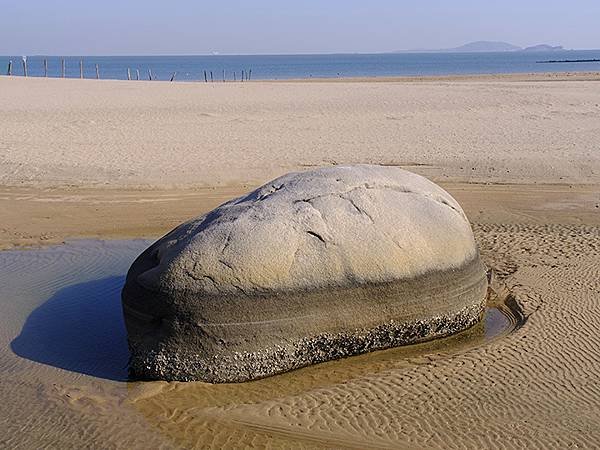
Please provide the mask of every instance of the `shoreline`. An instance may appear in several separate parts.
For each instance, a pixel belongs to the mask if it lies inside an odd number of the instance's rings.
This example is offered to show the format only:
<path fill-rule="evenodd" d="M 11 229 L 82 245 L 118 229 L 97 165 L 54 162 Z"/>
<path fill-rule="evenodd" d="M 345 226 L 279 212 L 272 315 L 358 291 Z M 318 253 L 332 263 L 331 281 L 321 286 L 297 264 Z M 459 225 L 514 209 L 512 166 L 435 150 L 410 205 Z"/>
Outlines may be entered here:
<path fill-rule="evenodd" d="M 416 83 L 441 82 L 501 81 L 520 82 L 566 81 L 600 81 L 600 70 L 596 71 L 572 71 L 550 72 L 496 73 L 468 74 L 426 75 L 421 76 L 417 75 L 411 76 L 386 76 L 325 78 L 321 77 L 305 78 L 297 78 L 270 80 L 252 80 L 249 82 L 259 82 L 261 81 L 302 83 L 303 82 L 348 82 L 352 83 L 363 82 L 381 82 L 385 83 L 396 82 Z"/>
<path fill-rule="evenodd" d="M 328 83 L 333 82 L 340 83 L 375 82 L 379 83 L 402 82 L 429 82 L 494 81 L 529 82 L 556 81 L 600 81 L 600 69 L 596 71 L 563 71 L 521 72 L 454 74 L 432 75 L 386 76 L 365 76 L 317 77 L 266 79 L 255 79 L 243 81 L 237 81 L 229 80 L 225 82 L 221 81 L 207 82 L 201 79 L 193 80 L 148 80 L 144 79 L 136 80 L 130 80 L 107 78 L 94 79 L 96 78 L 60 77 L 54 77 L 11 75 L 0 74 L 0 80 L 4 78 L 58 80 L 67 80 L 111 82 L 124 82 L 172 84 L 182 84 L 235 85 L 247 83 L 251 84 L 270 83 Z"/>

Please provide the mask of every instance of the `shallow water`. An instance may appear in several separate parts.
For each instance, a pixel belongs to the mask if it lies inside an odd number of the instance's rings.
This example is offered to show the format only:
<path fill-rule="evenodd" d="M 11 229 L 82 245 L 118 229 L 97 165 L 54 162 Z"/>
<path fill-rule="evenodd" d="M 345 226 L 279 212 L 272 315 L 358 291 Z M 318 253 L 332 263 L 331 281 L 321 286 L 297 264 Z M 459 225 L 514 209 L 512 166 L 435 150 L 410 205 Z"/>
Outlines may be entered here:
<path fill-rule="evenodd" d="M 151 242 L 146 240 L 108 241 L 83 240 L 43 249 L 0 252 L 0 384 L 3 403 L 0 407 L 0 420 L 0 433 L 7 437 L 0 444 L 34 446 L 59 443 L 67 435 L 69 444 L 104 444 L 112 438 L 121 446 L 143 446 L 155 431 L 159 434 L 151 439 L 164 439 L 165 446 L 176 445 L 195 446 L 200 443 L 223 444 L 224 431 L 244 429 L 244 435 L 269 431 L 269 436 L 278 435 L 282 440 L 293 439 L 287 434 L 268 427 L 260 417 L 249 414 L 244 421 L 227 421 L 227 408 L 249 404 L 263 404 L 277 398 L 304 395 L 319 389 L 330 390 L 350 380 L 364 379 L 363 389 L 370 390 L 369 380 L 389 371 L 398 371 L 486 344 L 505 335 L 517 326 L 518 318 L 502 303 L 488 307 L 481 323 L 466 332 L 446 339 L 334 361 L 249 383 L 228 385 L 194 383 L 127 382 L 127 364 L 129 356 L 120 301 L 120 293 L 126 271 L 133 260 Z M 45 419 L 29 420 L 36 412 Z M 126 432 L 135 428 L 142 433 L 135 435 Z M 65 430 L 52 424 L 61 423 Z M 91 427 L 95 432 L 85 434 Z M 54 436 L 60 431 L 63 437 Z"/>
<path fill-rule="evenodd" d="M 147 79 L 150 69 L 155 80 L 169 80 L 175 71 L 175 80 L 204 80 L 204 70 L 209 81 L 212 71 L 214 81 L 234 81 L 234 71 L 239 82 L 242 70 L 251 72 L 252 79 L 282 79 L 320 77 L 327 78 L 347 77 L 416 76 L 510 73 L 597 71 L 600 66 L 599 62 L 561 63 L 539 64 L 543 60 L 600 59 L 600 50 L 565 50 L 552 52 L 437 53 L 433 52 L 421 53 L 337 54 L 305 55 L 228 55 L 150 56 L 75 56 L 65 58 L 66 77 L 77 78 L 81 75 L 79 65 L 83 58 L 84 78 L 96 78 L 95 65 L 99 65 L 99 76 L 104 79 L 126 79 L 128 67 L 132 76 L 136 77 L 136 69 L 140 70 L 140 79 Z M 61 56 L 29 56 L 28 61 L 28 76 L 44 76 L 44 59 L 48 60 L 48 77 L 61 77 Z M 21 56 L 0 56 L 0 73 L 5 74 L 9 60 L 13 62 L 13 74 L 19 76 L 23 74 Z"/>

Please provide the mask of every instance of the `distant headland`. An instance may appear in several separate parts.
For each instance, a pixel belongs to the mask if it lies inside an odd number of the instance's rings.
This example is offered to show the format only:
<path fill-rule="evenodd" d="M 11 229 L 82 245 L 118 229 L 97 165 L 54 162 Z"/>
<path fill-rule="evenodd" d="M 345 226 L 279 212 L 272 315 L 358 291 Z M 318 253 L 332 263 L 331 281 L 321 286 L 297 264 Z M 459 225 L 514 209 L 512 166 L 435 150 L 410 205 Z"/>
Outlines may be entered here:
<path fill-rule="evenodd" d="M 436 49 L 425 49 L 403 50 L 397 51 L 393 53 L 431 52 L 441 52 L 464 53 L 493 52 L 540 52 L 565 50 L 561 45 L 555 46 L 546 44 L 542 44 L 526 47 L 517 46 L 506 42 L 498 41 L 475 41 L 454 48 Z"/>

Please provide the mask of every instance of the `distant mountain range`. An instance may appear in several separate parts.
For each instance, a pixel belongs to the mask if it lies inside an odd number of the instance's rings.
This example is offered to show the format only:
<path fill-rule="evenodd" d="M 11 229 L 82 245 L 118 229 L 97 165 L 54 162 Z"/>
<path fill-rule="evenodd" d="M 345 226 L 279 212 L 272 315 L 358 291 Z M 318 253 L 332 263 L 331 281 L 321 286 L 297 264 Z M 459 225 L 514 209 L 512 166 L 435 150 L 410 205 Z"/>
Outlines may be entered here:
<path fill-rule="evenodd" d="M 524 48 L 506 42 L 496 41 L 474 41 L 455 48 L 437 49 L 425 49 L 405 50 L 394 52 L 395 53 L 426 52 L 447 52 L 466 53 L 489 52 L 516 52 L 520 51 L 535 52 L 564 50 L 563 46 L 553 46 L 546 44 L 541 44 Z"/>

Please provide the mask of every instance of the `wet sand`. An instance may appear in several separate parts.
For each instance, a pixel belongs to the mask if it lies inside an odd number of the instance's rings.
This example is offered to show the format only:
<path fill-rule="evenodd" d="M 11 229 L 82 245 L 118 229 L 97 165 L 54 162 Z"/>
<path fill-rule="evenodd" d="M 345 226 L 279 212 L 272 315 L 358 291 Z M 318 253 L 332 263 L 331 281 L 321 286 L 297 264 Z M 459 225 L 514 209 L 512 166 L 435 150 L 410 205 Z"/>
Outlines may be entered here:
<path fill-rule="evenodd" d="M 328 83 L 332 90 L 319 83 L 250 83 L 237 91 L 238 101 L 225 92 L 205 99 L 205 87 L 162 84 L 52 80 L 33 80 L 30 99 L 22 87 L 0 89 L 2 122 L 0 184 L 0 294 L 0 447 L 233 448 L 244 446 L 283 448 L 545 448 L 594 447 L 600 445 L 600 314 L 600 275 L 599 84 L 593 81 L 511 80 L 494 78 L 448 81 L 364 83 Z M 402 165 L 433 178 L 460 202 L 471 221 L 485 263 L 495 271 L 495 291 L 524 315 L 503 321 L 494 313 L 470 334 L 411 348 L 395 349 L 327 363 L 251 383 L 215 386 L 202 383 L 123 382 L 127 357 L 116 306 L 124 272 L 146 241 L 114 241 L 46 247 L 73 238 L 156 238 L 179 223 L 287 170 L 336 163 L 360 161 Z M 220 154 L 207 146 L 187 157 L 191 144 L 211 142 L 223 146 Z M 202 127 L 203 113 L 221 104 L 220 117 Z M 400 117 L 395 131 L 382 125 L 393 109 Z M 175 129 L 168 139 L 147 132 L 152 127 Z M 387 93 L 395 102 L 377 107 Z M 112 166 L 129 169 L 116 176 Z M 0 88 L 15 81 L 0 78 Z M 178 187 L 163 183 L 174 178 Z M 45 247 L 22 251 L 21 246 Z M 79 96 L 87 94 L 87 107 Z"/>
<path fill-rule="evenodd" d="M 214 409 L 299 395 L 315 389 L 341 384 L 370 374 L 415 365 L 426 358 L 437 359 L 486 345 L 507 335 L 523 323 L 518 308 L 511 309 L 502 294 L 491 296 L 484 321 L 471 329 L 450 338 L 329 363 L 250 383 L 219 385 L 200 383 L 127 382 L 128 353 L 126 332 L 121 312 L 120 291 L 128 265 L 150 242 L 142 240 L 112 241 L 78 240 L 59 246 L 27 251 L 7 251 L 0 253 L 0 265 L 6 269 L 0 277 L 0 312 L 6 321 L 0 339 L 0 374 L 3 380 L 1 414 L 12 419 L 4 426 L 5 445 L 10 446 L 79 448 L 91 446 L 132 448 L 150 445 L 149 437 L 168 446 L 190 446 L 190 436 L 171 415 L 176 412 L 198 419 L 198 413 L 207 423 L 193 427 L 192 436 L 205 435 L 197 444 L 221 446 L 223 429 L 212 437 L 210 426 L 236 427 Z M 126 436 L 124 428 L 138 431 L 138 436 Z M 323 437 L 316 435 L 307 442 L 323 442 Z M 90 436 L 85 435 L 89 426 L 95 432 Z M 25 434 L 16 433 L 24 427 Z M 347 437 L 340 442 L 352 442 Z M 166 410 L 169 417 L 161 417 Z"/>
<path fill-rule="evenodd" d="M 46 445 L 63 448 L 98 446 L 113 448 L 143 448 L 149 445 L 165 448 L 235 448 L 241 445 L 299 448 L 394 448 L 403 447 L 464 448 L 500 447 L 504 448 L 593 446 L 600 441 L 598 418 L 600 375 L 597 354 L 599 318 L 595 311 L 599 293 L 600 229 L 597 225 L 508 223 L 473 223 L 484 260 L 495 272 L 495 288 L 500 296 L 510 297 L 524 317 L 508 319 L 520 326 L 511 331 L 502 322 L 488 317 L 491 339 L 481 339 L 481 328 L 451 339 L 410 348 L 394 349 L 323 364 L 251 383 L 213 386 L 205 383 L 124 382 L 127 354 L 119 308 L 119 292 L 127 266 L 148 241 L 108 241 L 104 244 L 71 244 L 39 250 L 9 250 L 1 253 L 0 307 L 3 320 L 0 353 L 2 446 L 28 448 Z"/>
<path fill-rule="evenodd" d="M 0 186 L 0 250 L 20 247 L 36 247 L 63 242 L 66 238 L 118 238 L 159 237 L 184 221 L 209 211 L 224 202 L 251 190 L 253 186 L 240 185 L 227 187 L 175 189 L 109 189 L 82 187 L 74 188 L 27 188 Z M 458 201 L 471 221 L 483 223 L 517 223 L 540 224 L 547 223 L 600 225 L 600 185 L 572 185 L 556 184 L 540 185 L 448 183 L 439 183 Z"/>

